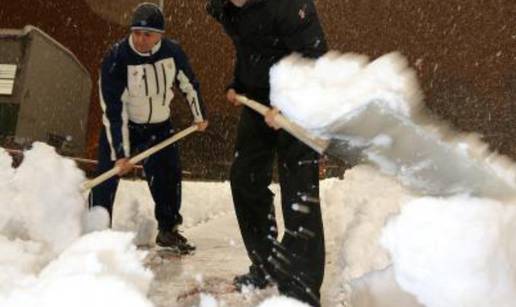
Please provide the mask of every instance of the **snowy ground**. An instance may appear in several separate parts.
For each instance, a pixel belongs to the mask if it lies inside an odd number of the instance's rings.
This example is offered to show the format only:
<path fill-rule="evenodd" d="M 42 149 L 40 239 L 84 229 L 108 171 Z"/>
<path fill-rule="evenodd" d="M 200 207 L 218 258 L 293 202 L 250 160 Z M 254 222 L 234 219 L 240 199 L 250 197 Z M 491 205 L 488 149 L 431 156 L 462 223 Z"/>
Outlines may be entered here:
<path fill-rule="evenodd" d="M 115 305 L 138 306 L 257 306 L 267 298 L 281 301 L 266 301 L 262 306 L 302 306 L 277 296 L 275 289 L 242 294 L 226 293 L 228 284 L 234 275 L 246 272 L 248 264 L 234 216 L 228 183 L 184 182 L 184 234 L 198 245 L 195 255 L 182 257 L 158 254 L 151 246 L 155 235 L 155 222 L 152 216 L 152 204 L 145 182 L 122 181 L 115 206 L 114 231 L 102 231 L 84 235 L 81 231 L 85 204 L 78 187 L 84 177 L 71 161 L 58 156 L 47 146 L 36 144 L 26 155 L 22 166 L 15 170 L 10 167 L 10 157 L 0 150 L 0 248 L 0 306 L 111 306 Z M 516 255 L 514 238 L 516 213 L 515 207 L 489 200 L 476 199 L 463 195 L 439 199 L 414 197 L 393 179 L 380 174 L 374 168 L 363 165 L 349 170 L 343 180 L 333 179 L 321 181 L 321 193 L 328 253 L 325 279 L 322 290 L 323 306 L 389 307 L 446 306 L 510 306 L 516 297 L 515 264 Z M 278 194 L 278 187 L 273 184 L 272 189 Z"/>
<path fill-rule="evenodd" d="M 2 151 L 2 196 L 1 201 L 2 211 L 0 244 L 5 252 L 0 259 L 0 300 L 14 306 L 33 306 L 27 296 L 48 303 L 42 306 L 58 306 L 68 301 L 54 291 L 75 293 L 79 285 L 85 289 L 83 293 L 100 294 L 101 290 L 114 289 L 119 285 L 119 292 L 112 290 L 107 300 L 92 301 L 87 294 L 70 300 L 100 306 L 108 306 L 127 291 L 132 292 L 134 302 L 129 306 L 145 306 L 152 303 L 156 306 L 211 306 L 209 296 L 189 292 L 205 282 L 205 291 L 214 293 L 221 306 L 255 306 L 268 297 L 278 295 L 273 288 L 260 293 L 230 294 L 220 293 L 234 275 L 244 273 L 249 265 L 237 226 L 228 183 L 185 182 L 183 209 L 185 235 L 198 245 L 195 255 L 185 257 L 161 256 L 151 247 L 155 236 L 156 223 L 152 214 L 152 202 L 145 182 L 122 181 L 116 198 L 113 229 L 124 232 L 104 231 L 82 236 L 69 230 L 82 226 L 80 212 L 84 203 L 77 189 L 83 177 L 70 161 L 60 158 L 49 148 L 40 144 L 27 153 L 23 166 L 15 170 L 9 167 L 9 156 Z M 376 255 L 378 247 L 374 238 L 380 235 L 380 227 L 359 228 L 355 217 L 383 220 L 388 213 L 397 210 L 398 199 L 405 197 L 403 190 L 395 183 L 366 167 L 359 167 L 348 172 L 344 181 L 334 179 L 321 182 L 321 193 L 325 219 L 328 257 L 326 276 L 322 291 L 324 306 L 332 306 L 349 299 L 343 288 L 342 281 L 377 268 L 384 268 L 390 262 L 385 254 L 381 257 L 365 256 L 365 250 Z M 365 239 L 349 240 L 350 247 L 361 251 L 357 258 L 342 254 L 341 240 L 347 231 Z M 128 230 L 135 233 L 134 242 L 141 248 L 137 249 L 131 244 L 131 236 L 125 235 Z M 68 283 L 66 279 L 75 274 L 79 284 Z M 139 264 L 143 264 L 152 271 L 154 278 Z M 374 195 L 367 193 L 374 184 L 376 191 Z M 103 287 L 97 286 L 105 277 L 107 282 Z M 272 185 L 272 190 L 279 194 L 277 185 Z M 212 284 L 218 281 L 222 286 L 217 288 Z M 139 251 L 149 251 L 146 256 Z M 383 205 L 381 211 L 374 208 Z M 134 291 L 123 290 L 124 286 Z M 341 269 L 345 261 L 346 269 Z M 40 235 L 49 232 L 48 236 Z M 146 293 L 149 301 L 145 301 Z"/>

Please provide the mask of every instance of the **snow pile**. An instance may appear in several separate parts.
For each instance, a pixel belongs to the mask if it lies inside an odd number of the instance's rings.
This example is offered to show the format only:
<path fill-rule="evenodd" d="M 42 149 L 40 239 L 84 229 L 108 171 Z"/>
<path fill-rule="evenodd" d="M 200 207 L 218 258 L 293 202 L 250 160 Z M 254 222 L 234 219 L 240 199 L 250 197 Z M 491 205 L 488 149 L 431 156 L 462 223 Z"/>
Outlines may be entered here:
<path fill-rule="evenodd" d="M 348 294 L 347 300 L 343 300 L 340 302 L 349 302 L 349 304 L 341 304 L 339 305 L 358 307 L 422 307 L 414 296 L 409 293 L 402 290 L 397 282 L 396 282 L 392 266 L 390 266 L 383 270 L 370 272 L 362 277 L 352 280 L 349 284 L 350 289 L 352 289 L 352 293 L 346 292 L 343 293 Z"/>
<path fill-rule="evenodd" d="M 84 198 L 79 188 L 85 177 L 72 160 L 63 158 L 56 154 L 54 148 L 42 143 L 34 143 L 33 148 L 25 152 L 23 163 L 14 171 L 10 165 L 2 168 L 0 176 L 2 185 L 0 189 L 1 223 L 1 232 L 8 237 L 30 238 L 35 241 L 42 242 L 49 246 L 54 253 L 59 253 L 78 237 L 82 231 L 81 219 L 85 207 Z M 8 163 L 10 157 L 4 152 L 2 159 L 4 165 Z"/>
<path fill-rule="evenodd" d="M 335 239 L 339 247 L 337 276 L 330 278 L 334 283 L 329 285 L 331 305 L 348 304 L 355 307 L 410 307 L 423 306 L 434 307 L 463 306 L 467 307 L 512 306 L 516 295 L 516 206 L 487 199 L 480 199 L 462 195 L 447 198 L 415 197 L 393 179 L 379 173 L 369 166 L 359 166 L 347 171 L 343 180 L 326 180 L 321 183 L 321 195 L 324 205 L 326 233 L 329 243 L 334 239 L 335 233 L 340 234 Z"/>
<path fill-rule="evenodd" d="M 200 298 L 200 302 L 199 307 L 218 307 L 219 305 L 219 304 L 216 298 L 211 295 L 206 295 L 208 294 L 201 293 Z"/>
<path fill-rule="evenodd" d="M 67 249 L 55 260 L 48 265 L 36 276 L 32 275 L 26 276 L 24 284 L 12 289 L 4 297 L 0 296 L 0 306 L 82 306 L 86 307 L 97 306 L 116 306 L 147 307 L 153 306 L 145 296 L 148 290 L 152 276 L 149 270 L 144 269 L 141 263 L 143 255 L 137 251 L 132 242 L 132 235 L 127 233 L 107 232 L 91 233 L 78 240 Z"/>
<path fill-rule="evenodd" d="M 14 290 L 23 287 L 28 284 L 34 282 L 36 278 L 35 274 L 38 272 L 47 264 L 51 257 L 48 251 L 43 248 L 43 244 L 32 241 L 26 241 L 18 239 L 10 240 L 0 233 L 0 262 L 0 306 L 8 306 L 1 303 L 3 299 L 7 296 Z"/>
<path fill-rule="evenodd" d="M 391 216 L 399 214 L 401 205 L 412 198 L 409 192 L 394 180 L 377 172 L 371 166 L 361 165 L 345 172 L 344 180 L 330 179 L 322 181 L 320 186 L 325 226 L 334 224 L 337 228 L 325 227 L 325 237 L 340 243 L 340 251 L 338 259 L 341 269 L 339 273 L 343 279 L 348 281 L 361 277 L 370 272 L 377 270 L 383 270 L 391 264 L 387 251 L 378 243 L 384 226 Z M 374 193 L 370 192 L 374 189 Z"/>
<path fill-rule="evenodd" d="M 502 204 L 492 200 L 472 198 L 467 196 L 458 196 L 449 198 L 422 198 L 411 201 L 402 210 L 401 216 L 396 217 L 385 229 L 381 242 L 391 252 L 398 283 L 406 290 L 415 294 L 423 304 L 434 307 L 443 306 L 485 307 L 492 306 L 513 306 L 516 298 L 516 207 Z"/>
<path fill-rule="evenodd" d="M 325 225 L 326 248 L 329 254 L 330 260 L 334 265 L 328 265 L 323 292 L 327 296 L 322 299 L 329 306 L 384 307 L 418 307 L 413 296 L 400 289 L 395 280 L 391 269 L 392 263 L 387 250 L 379 244 L 383 229 L 391 217 L 399 214 L 402 205 L 415 197 L 391 177 L 381 174 L 371 166 L 360 165 L 346 171 L 343 180 L 335 179 L 328 179 L 321 182 L 321 197 L 323 209 L 323 218 Z"/>
<path fill-rule="evenodd" d="M 83 230 L 84 233 L 88 233 L 96 231 L 100 231 L 108 229 L 110 224 L 110 217 L 108 211 L 104 208 L 100 206 L 96 206 L 88 209 L 83 216 L 82 220 Z"/>
<path fill-rule="evenodd" d="M 276 296 L 267 299 L 258 305 L 258 307 L 308 307 L 310 306 L 306 304 L 294 299 L 283 296 Z"/>
<path fill-rule="evenodd" d="M 32 149 L 25 152 L 22 164 L 16 169 L 11 168 L 12 160 L 5 150 L 0 149 L 0 251 L 0 306 L 112 306 L 121 304 L 125 306 L 153 306 L 145 297 L 153 275 L 142 266 L 143 253 L 137 251 L 132 242 L 134 235 L 107 231 L 94 233 L 81 237 L 84 222 L 91 222 L 87 213 L 85 200 L 80 187 L 85 178 L 72 160 L 60 157 L 51 146 L 36 142 Z"/>
<path fill-rule="evenodd" d="M 2 148 L 0 148 L 0 212 L 0 231 L 3 233 L 10 233 L 12 234 L 16 232 L 15 226 L 10 224 L 20 219 L 13 201 L 16 193 L 15 186 L 13 182 L 15 170 L 11 166 L 13 161 L 10 155 Z"/>

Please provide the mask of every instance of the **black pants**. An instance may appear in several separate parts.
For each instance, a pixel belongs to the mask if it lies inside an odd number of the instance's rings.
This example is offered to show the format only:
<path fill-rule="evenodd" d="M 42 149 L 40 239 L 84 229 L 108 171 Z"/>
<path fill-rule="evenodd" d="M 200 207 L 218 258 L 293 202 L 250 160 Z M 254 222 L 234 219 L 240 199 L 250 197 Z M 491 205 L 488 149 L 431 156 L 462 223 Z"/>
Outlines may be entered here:
<path fill-rule="evenodd" d="M 174 143 L 149 157 L 143 161 L 145 176 L 153 199 L 155 203 L 155 216 L 157 220 L 159 229 L 171 229 L 175 226 L 182 223 L 182 217 L 179 212 L 181 204 L 181 170 L 178 144 Z M 131 155 L 143 151 L 169 137 L 173 134 L 172 124 L 168 121 L 163 123 L 153 124 L 129 124 L 129 135 L 131 147 Z M 101 206 L 107 209 L 112 217 L 112 209 L 119 180 L 119 176 L 115 176 L 93 188 L 89 196 L 89 206 Z M 98 153 L 98 163 L 95 175 L 99 175 L 113 167 L 115 161 L 111 160 L 111 151 L 104 128 L 100 133 Z"/>
<path fill-rule="evenodd" d="M 248 254 L 255 269 L 257 268 L 275 280 L 281 293 L 301 300 L 315 306 L 320 306 L 320 288 L 324 274 L 325 253 L 323 227 L 319 199 L 319 176 L 318 154 L 283 130 L 275 131 L 267 126 L 262 116 L 245 107 L 241 114 L 235 150 L 235 157 L 231 170 L 231 186 L 235 209 L 241 232 Z M 268 188 L 271 182 L 274 157 L 277 152 L 278 158 L 278 166 L 282 200 L 282 208 L 286 231 L 281 242 L 277 241 L 277 229 L 274 215 L 273 194 Z"/>

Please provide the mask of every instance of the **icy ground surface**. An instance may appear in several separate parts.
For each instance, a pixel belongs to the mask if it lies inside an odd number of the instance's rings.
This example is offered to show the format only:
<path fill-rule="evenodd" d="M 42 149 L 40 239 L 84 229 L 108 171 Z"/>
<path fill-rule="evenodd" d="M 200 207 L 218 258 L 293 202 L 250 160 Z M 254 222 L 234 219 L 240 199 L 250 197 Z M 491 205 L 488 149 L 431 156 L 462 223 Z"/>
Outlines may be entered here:
<path fill-rule="evenodd" d="M 183 215 L 185 219 L 184 228 L 184 235 L 197 244 L 197 250 L 194 255 L 179 257 L 163 254 L 151 247 L 144 263 L 155 272 L 155 278 L 151 284 L 150 299 L 158 306 L 199 306 L 210 306 L 208 296 L 213 296 L 221 306 L 256 306 L 268 297 L 278 295 L 277 290 L 273 288 L 261 291 L 254 291 L 250 289 L 242 294 L 236 293 L 231 289 L 231 280 L 235 275 L 246 273 L 249 263 L 240 235 L 232 204 L 229 183 L 203 183 L 185 182 L 183 186 L 184 196 Z M 146 186 L 140 182 L 123 181 L 116 203 L 117 210 L 114 215 L 121 217 L 114 220 L 114 229 L 129 229 L 136 224 L 127 223 L 130 219 L 131 212 L 152 212 L 150 196 L 146 190 Z M 140 228 L 137 237 L 141 239 L 140 244 L 152 244 L 155 236 L 155 222 L 149 214 L 147 221 L 152 226 Z M 199 196 L 198 191 L 205 191 L 214 197 Z M 337 254 L 333 252 L 328 254 L 329 263 L 336 263 L 330 259 Z M 335 250 L 333 242 L 328 242 L 329 250 Z M 124 204 L 132 204 L 132 209 L 123 208 Z M 278 187 L 273 185 L 273 189 L 277 192 Z M 145 234 L 145 229 L 151 230 Z M 280 306 L 286 306 L 284 301 Z"/>
<path fill-rule="evenodd" d="M 323 306 L 387 306 L 391 301 L 393 306 L 404 307 L 419 306 L 411 295 L 400 290 L 392 274 L 380 279 L 360 279 L 369 273 L 389 268 L 390 262 L 388 254 L 378 243 L 383 226 L 390 215 L 399 212 L 400 204 L 409 199 L 409 194 L 399 184 L 366 166 L 359 166 L 347 172 L 344 180 L 334 179 L 321 181 L 321 190 L 327 254 L 326 274 L 321 293 Z M 229 283 L 234 275 L 245 273 L 249 264 L 233 210 L 229 183 L 219 183 L 185 182 L 183 186 L 184 203 L 182 211 L 185 219 L 184 234 L 198 246 L 195 255 L 180 258 L 174 257 L 159 257 L 156 251 L 151 248 L 145 264 L 156 274 L 151 286 L 150 299 L 158 306 L 211 306 L 209 298 L 216 299 L 220 306 L 256 306 L 267 297 L 278 295 L 275 289 L 260 291 L 249 291 L 243 294 L 227 293 Z M 155 236 L 155 222 L 152 216 L 152 203 L 145 184 L 140 182 L 123 181 L 115 205 L 114 229 L 136 230 L 140 245 L 151 244 Z M 271 188 L 276 195 L 276 208 L 280 208 L 279 201 L 279 187 L 273 184 Z M 404 305 L 395 304 L 401 301 L 409 302 Z M 275 306 L 288 306 L 283 302 Z"/>

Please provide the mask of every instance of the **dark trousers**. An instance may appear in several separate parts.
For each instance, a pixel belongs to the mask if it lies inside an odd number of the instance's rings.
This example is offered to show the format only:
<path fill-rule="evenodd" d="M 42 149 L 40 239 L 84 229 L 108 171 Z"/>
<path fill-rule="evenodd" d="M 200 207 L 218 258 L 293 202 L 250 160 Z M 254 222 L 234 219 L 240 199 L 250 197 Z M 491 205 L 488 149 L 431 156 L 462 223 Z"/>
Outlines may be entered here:
<path fill-rule="evenodd" d="M 275 131 L 267 126 L 262 116 L 245 107 L 241 114 L 237 137 L 234 161 L 231 170 L 231 186 L 235 209 L 242 237 L 253 266 L 275 280 L 281 293 L 301 300 L 315 306 L 320 306 L 320 289 L 324 274 L 325 253 L 323 227 L 319 199 L 319 177 L 318 154 L 283 130 Z M 281 242 L 277 241 L 277 229 L 273 204 L 273 193 L 267 188 L 271 182 L 273 162 L 276 152 L 278 160 L 279 181 L 281 187 L 283 216 L 286 230 Z"/>
<path fill-rule="evenodd" d="M 148 185 L 155 204 L 155 216 L 157 220 L 159 229 L 168 230 L 182 223 L 182 217 L 179 212 L 181 204 L 181 170 L 178 145 L 174 143 L 149 157 L 143 161 L 143 167 Z M 142 151 L 164 140 L 173 134 L 172 124 L 168 121 L 163 123 L 153 124 L 129 124 L 129 135 L 132 155 Z M 119 181 L 119 177 L 115 176 L 92 189 L 89 196 L 89 206 L 101 206 L 107 209 L 111 217 L 115 196 Z M 98 163 L 95 175 L 100 175 L 114 166 L 115 161 L 111 161 L 111 153 L 105 130 L 101 130 L 99 141 L 98 156 Z"/>

